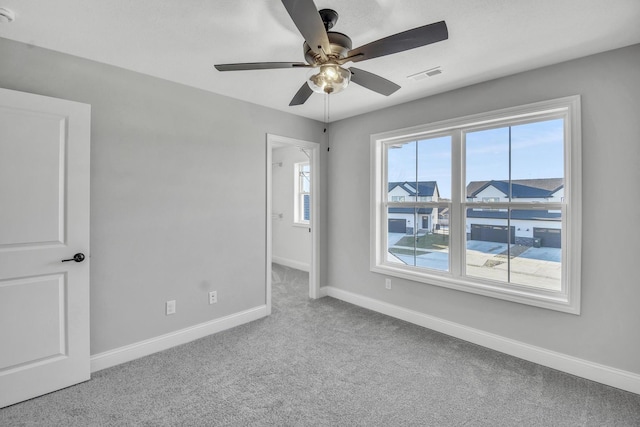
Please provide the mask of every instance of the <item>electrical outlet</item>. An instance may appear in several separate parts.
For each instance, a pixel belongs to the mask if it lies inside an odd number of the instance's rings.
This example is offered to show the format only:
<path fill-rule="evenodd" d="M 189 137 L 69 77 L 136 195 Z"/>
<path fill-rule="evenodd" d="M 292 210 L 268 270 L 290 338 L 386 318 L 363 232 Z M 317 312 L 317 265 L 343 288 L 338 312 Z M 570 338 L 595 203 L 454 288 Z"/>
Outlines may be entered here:
<path fill-rule="evenodd" d="M 175 314 L 176 310 L 176 300 L 166 301 L 166 315 L 168 315 Z"/>
<path fill-rule="evenodd" d="M 392 280 L 388 278 L 386 279 L 385 280 L 385 287 L 387 290 L 391 290 L 392 288 L 391 281 Z"/>
<path fill-rule="evenodd" d="M 213 304 L 217 303 L 217 291 L 210 291 L 209 294 L 209 304 Z"/>

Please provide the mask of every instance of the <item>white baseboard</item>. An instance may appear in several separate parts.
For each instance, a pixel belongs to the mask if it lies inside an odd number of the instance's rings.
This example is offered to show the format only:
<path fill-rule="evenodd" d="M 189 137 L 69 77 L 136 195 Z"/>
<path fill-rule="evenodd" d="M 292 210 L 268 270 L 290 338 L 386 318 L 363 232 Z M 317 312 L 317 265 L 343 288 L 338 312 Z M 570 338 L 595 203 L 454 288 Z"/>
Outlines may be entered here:
<path fill-rule="evenodd" d="M 322 287 L 321 292 L 325 292 L 328 296 L 399 319 L 476 344 L 535 363 L 587 379 L 634 393 L 640 394 L 640 375 L 574 357 L 493 334 L 394 305 L 333 287 Z"/>
<path fill-rule="evenodd" d="M 272 262 L 288 267 L 307 272 L 310 272 L 310 264 L 277 256 L 272 254 Z"/>
<path fill-rule="evenodd" d="M 263 305 L 241 312 L 166 334 L 91 356 L 91 373 L 136 359 L 192 341 L 206 336 L 232 328 L 267 316 L 267 308 Z"/>

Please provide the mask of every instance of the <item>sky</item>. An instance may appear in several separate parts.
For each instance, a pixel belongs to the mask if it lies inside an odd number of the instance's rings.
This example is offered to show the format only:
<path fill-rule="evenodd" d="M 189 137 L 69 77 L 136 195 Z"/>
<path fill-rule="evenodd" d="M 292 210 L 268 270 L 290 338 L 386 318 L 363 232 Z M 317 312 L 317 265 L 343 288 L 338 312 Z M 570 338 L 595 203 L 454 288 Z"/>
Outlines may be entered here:
<path fill-rule="evenodd" d="M 564 174 L 563 169 L 563 119 L 556 119 L 520 125 L 472 132 L 466 134 L 466 184 L 472 181 L 509 180 L 509 161 L 511 156 L 511 179 L 563 178 Z M 441 198 L 451 198 L 451 137 L 445 136 L 406 143 L 400 148 L 388 148 L 388 182 L 405 181 L 437 181 Z M 511 128 L 511 151 L 509 151 L 509 132 Z"/>

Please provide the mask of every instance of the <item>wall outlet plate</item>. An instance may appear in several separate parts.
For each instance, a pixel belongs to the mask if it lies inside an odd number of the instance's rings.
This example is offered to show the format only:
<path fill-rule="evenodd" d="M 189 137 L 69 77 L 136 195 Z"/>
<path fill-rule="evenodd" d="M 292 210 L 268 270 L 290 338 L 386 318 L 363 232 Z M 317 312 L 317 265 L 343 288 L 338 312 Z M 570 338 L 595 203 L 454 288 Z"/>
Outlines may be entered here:
<path fill-rule="evenodd" d="M 209 294 L 209 304 L 213 304 L 217 303 L 217 291 L 210 291 Z"/>
<path fill-rule="evenodd" d="M 176 300 L 166 301 L 166 315 L 168 315 L 175 314 L 176 310 Z"/>

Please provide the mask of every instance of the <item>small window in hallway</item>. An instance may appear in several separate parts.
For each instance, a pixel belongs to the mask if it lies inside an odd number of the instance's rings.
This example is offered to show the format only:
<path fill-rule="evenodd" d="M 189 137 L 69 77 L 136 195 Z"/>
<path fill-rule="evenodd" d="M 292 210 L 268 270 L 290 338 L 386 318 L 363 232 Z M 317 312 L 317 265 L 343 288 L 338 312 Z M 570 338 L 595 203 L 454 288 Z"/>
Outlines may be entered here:
<path fill-rule="evenodd" d="M 311 181 L 310 166 L 309 162 L 295 163 L 295 177 L 294 175 L 295 183 L 294 219 L 295 223 L 308 225 L 310 221 L 310 195 Z"/>

